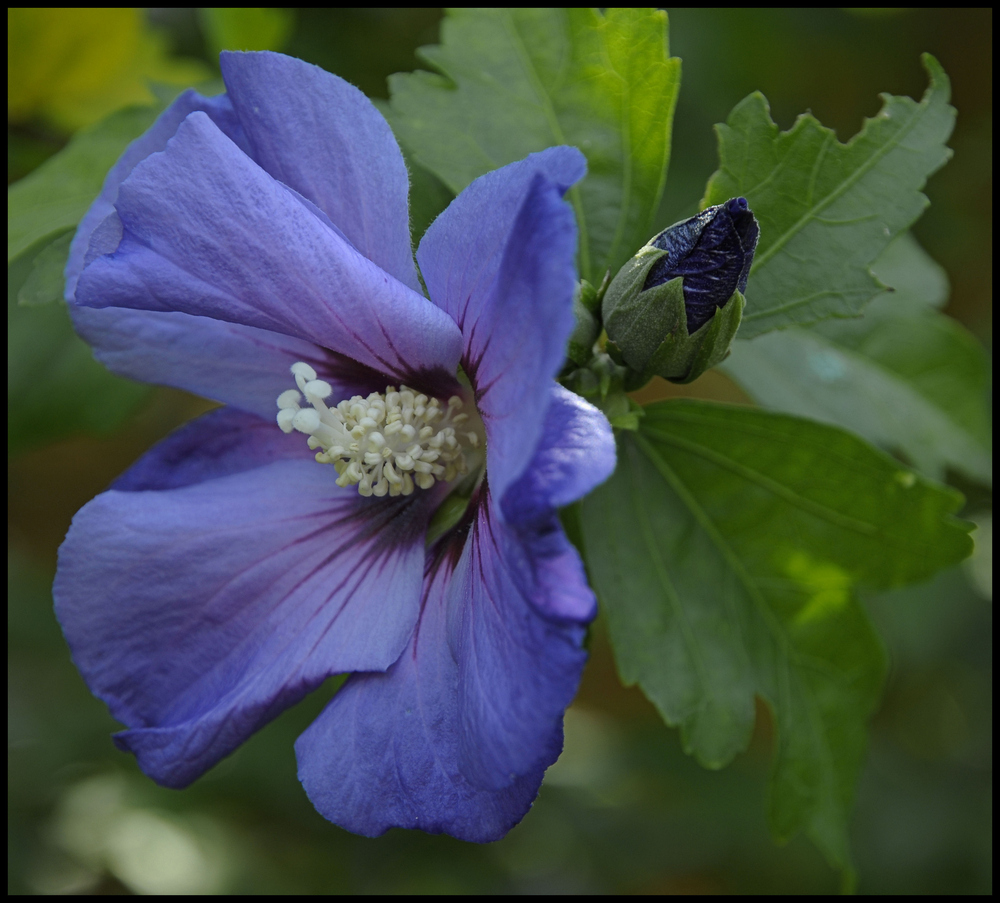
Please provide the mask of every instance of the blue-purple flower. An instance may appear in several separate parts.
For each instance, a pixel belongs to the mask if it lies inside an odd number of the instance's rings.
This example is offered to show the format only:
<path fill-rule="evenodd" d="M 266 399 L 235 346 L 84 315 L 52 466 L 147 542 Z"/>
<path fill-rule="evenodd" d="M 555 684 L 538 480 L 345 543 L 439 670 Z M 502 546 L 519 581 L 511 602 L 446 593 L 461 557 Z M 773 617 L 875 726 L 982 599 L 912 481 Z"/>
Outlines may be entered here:
<path fill-rule="evenodd" d="M 425 298 L 410 249 L 406 167 L 388 125 L 359 91 L 316 67 L 273 53 L 222 56 L 227 95 L 210 99 L 186 92 L 121 157 L 76 233 L 67 269 L 67 296 L 76 327 L 108 368 L 132 378 L 184 388 L 225 404 L 167 438 L 78 513 L 61 549 L 54 591 L 57 613 L 77 664 L 92 690 L 128 728 L 114 738 L 162 785 L 184 787 L 333 673 L 352 675 L 296 745 L 300 778 L 318 810 L 337 824 L 370 836 L 400 825 L 482 842 L 499 838 L 524 815 L 562 744 L 562 714 L 576 691 L 585 656 L 580 643 L 596 608 L 579 560 L 555 513 L 605 479 L 614 467 L 613 437 L 603 414 L 554 383 L 573 323 L 575 222 L 562 194 L 585 173 L 584 157 L 572 147 L 552 148 L 482 177 L 467 188 L 430 227 L 417 251 Z M 427 536 L 431 521 L 444 510 L 459 512 L 444 534 Z"/>

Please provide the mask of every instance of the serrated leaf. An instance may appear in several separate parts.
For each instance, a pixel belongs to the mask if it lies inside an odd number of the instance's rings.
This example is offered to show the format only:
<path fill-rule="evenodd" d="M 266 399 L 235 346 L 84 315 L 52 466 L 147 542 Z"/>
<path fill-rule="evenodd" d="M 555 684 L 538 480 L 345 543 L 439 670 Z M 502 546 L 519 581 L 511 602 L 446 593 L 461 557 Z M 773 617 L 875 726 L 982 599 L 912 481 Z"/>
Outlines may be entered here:
<path fill-rule="evenodd" d="M 865 723 L 875 707 L 885 671 L 885 653 L 854 593 L 858 586 L 885 588 L 918 580 L 966 556 L 972 546 L 964 526 L 951 516 L 962 501 L 957 493 L 927 482 L 854 436 L 827 426 L 753 409 L 674 400 L 649 406 L 637 432 L 619 437 L 619 463 L 615 475 L 582 502 L 581 520 L 589 571 L 607 621 L 621 677 L 626 684 L 639 683 L 668 723 L 680 726 L 684 747 L 708 767 L 721 767 L 747 746 L 753 725 L 755 694 L 765 698 L 773 710 L 778 733 L 768 813 L 773 832 L 782 840 L 804 828 L 833 863 L 849 871 L 847 824 L 865 745 Z"/>
<path fill-rule="evenodd" d="M 419 164 L 440 178 L 455 195 L 481 174 L 558 143 L 577 146 L 589 159 L 588 177 L 567 195 L 575 207 L 580 231 L 580 276 L 598 285 L 607 269 L 614 273 L 650 236 L 668 165 L 673 114 L 679 85 L 680 61 L 668 57 L 666 13 L 648 9 L 609 9 L 604 13 L 589 8 L 451 9 L 442 24 L 442 45 L 423 48 L 419 56 L 442 75 L 419 71 L 390 77 L 395 131 Z"/>
<path fill-rule="evenodd" d="M 412 153 L 407 146 L 401 143 L 400 148 L 405 160 L 409 177 L 409 191 L 408 202 L 409 208 L 411 244 L 415 249 L 431 223 L 450 203 L 456 196 L 440 179 L 415 161 Z M 387 121 L 399 141 L 398 131 L 399 125 L 396 115 L 388 101 L 380 98 L 370 98 L 373 104 Z"/>
<path fill-rule="evenodd" d="M 890 243 L 872 266 L 872 270 L 877 279 L 888 287 L 890 295 L 881 297 L 886 301 L 893 301 L 896 308 L 918 307 L 941 309 L 946 305 L 950 294 L 950 285 L 947 273 L 921 246 L 911 232 L 907 230 Z M 856 323 L 871 311 L 867 307 L 860 318 L 852 318 L 846 322 Z"/>
<path fill-rule="evenodd" d="M 32 306 L 18 305 L 17 294 L 29 281 L 37 257 L 63 241 L 65 236 L 48 243 L 41 243 L 19 257 L 8 269 L 8 453 L 12 454 L 49 442 L 80 434 L 105 435 L 117 428 L 151 391 L 150 387 L 114 376 L 95 360 L 89 347 L 74 333 L 65 304 L 60 301 Z"/>
<path fill-rule="evenodd" d="M 929 202 L 921 191 L 928 177 L 951 157 L 946 144 L 954 125 L 955 111 L 949 104 L 950 82 L 935 58 L 925 54 L 923 58 L 931 83 L 921 102 L 883 94 L 883 108 L 845 145 L 810 114 L 801 115 L 790 130 L 782 133 L 771 119 L 766 99 L 755 92 L 734 108 L 725 124 L 717 126 L 720 168 L 710 179 L 703 205 L 718 204 L 733 196 L 745 196 L 759 221 L 762 232 L 748 283 L 741 336 L 747 339 L 767 331 L 828 318 L 855 316 L 882 288 L 869 269 L 888 244 L 918 218 Z"/>
<path fill-rule="evenodd" d="M 888 247 L 873 269 L 879 279 L 896 290 L 876 298 L 858 319 L 825 321 L 810 328 L 792 328 L 736 342 L 723 367 L 760 405 L 842 426 L 887 449 L 898 452 L 924 473 L 939 480 L 949 467 L 985 484 L 992 483 L 992 460 L 988 402 L 989 363 L 979 342 L 955 321 L 936 310 L 947 298 L 947 277 L 907 232 Z"/>
<path fill-rule="evenodd" d="M 75 227 L 99 192 L 107 173 L 130 142 L 149 128 L 160 111 L 159 107 L 149 106 L 121 110 L 75 136 L 69 145 L 29 175 L 8 189 L 8 264 L 39 241 L 67 229 Z"/>

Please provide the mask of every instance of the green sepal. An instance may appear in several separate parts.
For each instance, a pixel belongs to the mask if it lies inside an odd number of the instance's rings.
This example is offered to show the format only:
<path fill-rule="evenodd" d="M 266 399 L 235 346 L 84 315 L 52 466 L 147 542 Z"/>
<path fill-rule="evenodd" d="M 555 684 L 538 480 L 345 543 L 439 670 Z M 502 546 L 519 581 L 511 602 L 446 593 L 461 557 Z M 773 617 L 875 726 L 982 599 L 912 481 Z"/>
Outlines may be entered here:
<path fill-rule="evenodd" d="M 745 297 L 737 290 L 724 305 L 716 311 L 711 320 L 691 335 L 687 335 L 686 317 L 681 300 L 681 315 L 685 319 L 682 328 L 669 333 L 648 364 L 644 376 L 648 379 L 657 374 L 676 383 L 684 384 L 691 382 L 712 367 L 720 363 L 729 355 L 732 342 L 738 330 L 745 305 Z M 681 278 L 666 284 L 681 283 Z M 678 286 L 676 294 L 683 294 Z"/>
<path fill-rule="evenodd" d="M 428 526 L 425 542 L 426 547 L 430 547 L 446 533 L 458 524 L 466 511 L 470 500 L 470 496 L 457 491 L 448 495 L 434 514 Z"/>
<path fill-rule="evenodd" d="M 727 357 L 731 343 L 740 325 L 745 304 L 744 296 L 737 290 L 708 322 L 689 336 L 683 292 L 683 278 L 679 277 L 648 289 L 644 289 L 649 269 L 668 252 L 647 244 L 621 269 L 609 286 L 603 300 L 602 311 L 609 340 L 608 349 L 613 358 L 631 371 L 625 382 L 630 390 L 639 387 L 658 375 L 676 383 L 689 383 Z"/>
<path fill-rule="evenodd" d="M 602 304 L 602 318 L 610 341 L 616 345 L 621 355 L 621 363 L 637 372 L 644 372 L 647 364 L 669 331 L 677 326 L 676 312 L 655 303 L 662 293 L 652 295 L 643 291 L 649 269 L 668 252 L 647 244 L 636 253 L 618 272 L 605 292 Z M 683 309 L 683 295 L 679 293 Z"/>
<path fill-rule="evenodd" d="M 607 286 L 605 283 L 599 289 L 594 287 L 590 282 L 585 279 L 581 279 L 577 286 L 574 298 L 574 301 L 578 301 L 584 306 L 586 310 L 596 318 L 599 316 L 600 303 Z"/>
<path fill-rule="evenodd" d="M 645 409 L 639 404 L 626 396 L 620 396 L 626 403 L 626 407 L 606 414 L 612 427 L 619 430 L 635 431 L 639 429 L 641 419 L 645 414 Z"/>
<path fill-rule="evenodd" d="M 567 357 L 572 363 L 582 366 L 588 364 L 594 354 L 594 346 L 600 332 L 600 323 L 596 316 L 599 306 L 598 292 L 588 281 L 581 280 L 574 294 L 573 301 L 573 311 L 575 319 L 575 328 L 569 339 L 567 349 Z"/>
<path fill-rule="evenodd" d="M 627 381 L 632 374 L 627 368 L 622 366 L 607 353 L 600 352 L 593 355 L 587 366 L 573 369 L 560 378 L 565 387 L 589 401 L 603 412 L 613 427 L 626 430 L 637 430 L 644 410 L 625 394 L 631 390 Z"/>

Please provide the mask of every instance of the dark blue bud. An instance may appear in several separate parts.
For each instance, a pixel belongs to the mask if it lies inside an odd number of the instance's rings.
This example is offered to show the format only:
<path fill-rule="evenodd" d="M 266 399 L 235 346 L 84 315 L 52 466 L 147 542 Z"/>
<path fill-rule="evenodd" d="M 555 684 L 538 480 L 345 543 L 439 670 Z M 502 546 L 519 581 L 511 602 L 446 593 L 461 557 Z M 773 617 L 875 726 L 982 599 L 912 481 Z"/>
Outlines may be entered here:
<path fill-rule="evenodd" d="M 639 385 L 655 375 L 680 383 L 690 382 L 726 358 L 741 321 L 746 302 L 744 292 L 759 236 L 759 227 L 745 198 L 738 197 L 706 210 L 661 232 L 635 253 L 610 282 L 600 303 L 608 355 L 627 370 L 626 385 Z"/>
<path fill-rule="evenodd" d="M 694 332 L 712 318 L 716 309 L 725 305 L 735 291 L 744 292 L 759 236 L 759 226 L 744 197 L 737 197 L 717 206 L 710 207 L 695 216 L 669 227 L 650 242 L 651 246 L 668 252 L 649 269 L 643 289 L 649 289 L 663 284 L 674 278 L 683 277 L 683 294 L 689 334 Z"/>

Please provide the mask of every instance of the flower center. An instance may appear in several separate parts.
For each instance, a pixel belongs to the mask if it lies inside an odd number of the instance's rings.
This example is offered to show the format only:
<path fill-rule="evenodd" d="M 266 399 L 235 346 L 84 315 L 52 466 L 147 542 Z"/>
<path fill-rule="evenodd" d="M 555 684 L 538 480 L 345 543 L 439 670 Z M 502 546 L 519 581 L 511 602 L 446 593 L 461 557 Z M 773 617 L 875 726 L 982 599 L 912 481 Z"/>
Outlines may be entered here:
<path fill-rule="evenodd" d="M 363 399 L 359 394 L 330 407 L 324 401 L 332 394 L 332 386 L 318 378 L 315 369 L 301 361 L 291 366 L 299 390 L 289 389 L 279 395 L 277 423 L 286 434 L 296 430 L 308 435 L 309 448 L 318 449 L 316 461 L 333 465 L 339 475 L 337 485 L 344 487 L 357 484 L 361 496 L 410 495 L 416 486 L 427 490 L 439 480 L 448 482 L 470 471 L 466 453 L 480 448 L 482 435 L 470 426 L 469 415 L 461 410 L 465 404 L 459 396 L 453 396 L 445 403 L 404 386 L 387 386 L 384 393 L 373 392 Z M 301 406 L 303 394 L 309 407 Z"/>

